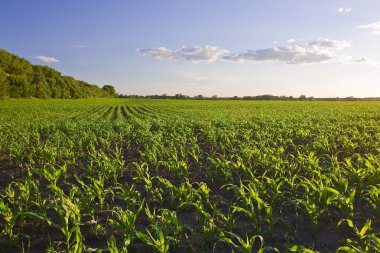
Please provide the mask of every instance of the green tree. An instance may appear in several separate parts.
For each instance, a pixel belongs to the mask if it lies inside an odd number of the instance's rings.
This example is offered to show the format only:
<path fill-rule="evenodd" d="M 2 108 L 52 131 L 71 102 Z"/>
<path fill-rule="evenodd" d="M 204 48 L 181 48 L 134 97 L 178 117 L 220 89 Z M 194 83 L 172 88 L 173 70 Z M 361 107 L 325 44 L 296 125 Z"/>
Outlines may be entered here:
<path fill-rule="evenodd" d="M 111 85 L 104 85 L 102 89 L 108 93 L 110 95 L 108 96 L 115 97 L 116 95 L 116 93 L 115 88 Z"/>
<path fill-rule="evenodd" d="M 18 98 L 25 97 L 26 97 L 26 92 L 28 92 L 30 87 L 29 88 L 29 83 L 27 77 L 24 75 L 18 75 L 12 74 L 7 77 L 9 85 L 9 93 L 10 97 Z"/>
<path fill-rule="evenodd" d="M 9 95 L 8 92 L 8 83 L 7 76 L 4 70 L 0 67 L 0 98 L 2 98 L 8 95 Z"/>
<path fill-rule="evenodd" d="M 300 95 L 299 100 L 306 100 L 306 95 Z"/>
<path fill-rule="evenodd" d="M 4 50 L 0 50 L 0 97 L 8 96 L 17 98 L 22 97 L 53 98 L 73 98 L 96 97 L 116 97 L 116 92 L 113 86 L 109 85 L 105 85 L 102 89 L 95 85 L 82 81 L 77 80 L 69 76 L 62 76 L 61 73 L 47 66 L 33 65 L 28 61 Z"/>

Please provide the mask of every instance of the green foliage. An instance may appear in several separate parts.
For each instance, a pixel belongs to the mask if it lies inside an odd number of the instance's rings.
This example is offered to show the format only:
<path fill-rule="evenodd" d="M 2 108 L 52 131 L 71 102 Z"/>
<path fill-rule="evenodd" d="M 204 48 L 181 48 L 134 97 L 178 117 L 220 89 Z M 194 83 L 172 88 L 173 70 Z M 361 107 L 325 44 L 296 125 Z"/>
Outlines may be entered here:
<path fill-rule="evenodd" d="M 341 220 L 338 224 L 339 227 L 345 221 L 348 227 L 352 229 L 355 234 L 356 238 L 352 239 L 347 237 L 346 241 L 348 245 L 344 246 L 338 248 L 338 252 L 380 252 L 380 237 L 379 233 L 374 233 L 372 230 L 372 223 L 370 219 L 363 225 L 361 229 L 354 225 L 353 221 L 349 219 L 344 219 L 346 220 Z"/>
<path fill-rule="evenodd" d="M 17 56 L 0 49 L 0 98 L 8 96 L 15 98 L 26 98 L 30 97 L 41 98 L 77 98 L 100 97 L 115 97 L 116 93 L 114 87 L 110 85 L 105 85 L 102 89 L 95 85 L 89 84 L 83 81 L 79 81 L 69 76 L 63 76 L 57 71 L 47 66 L 32 65 L 30 62 Z"/>
<path fill-rule="evenodd" d="M 264 253 L 266 249 L 267 250 L 272 250 L 278 252 L 278 250 L 267 247 L 264 247 L 264 240 L 262 236 L 258 236 L 258 235 L 250 237 L 246 236 L 246 240 L 237 235 L 233 233 L 229 233 L 233 238 L 237 240 L 236 244 L 232 239 L 228 238 L 223 238 L 223 242 L 224 241 L 233 246 L 238 252 L 245 253 L 251 253 L 255 252 L 260 253 Z M 258 241 L 258 243 L 255 242 Z"/>
<path fill-rule="evenodd" d="M 380 169 L 380 102 L 344 102 L 290 101 L 284 102 L 180 100 L 120 99 L 79 99 L 75 100 L 5 99 L 0 101 L 0 248 L 5 252 L 173 252 L 379 252 Z M 81 96 L 86 93 L 75 88 L 75 81 L 47 67 L 26 67 L 26 61 L 15 58 L 15 67 L 1 65 L 1 69 L 14 76 L 5 78 L 18 83 L 29 89 L 25 80 L 38 80 L 40 97 Z M 51 89 L 46 93 L 40 93 L 56 81 L 68 84 L 64 89 Z M 6 92 L 23 96 L 23 90 L 7 87 Z M 25 71 L 35 71 L 30 76 L 19 77 Z M 12 62 L 12 56 L 2 54 L 5 58 Z"/>
<path fill-rule="evenodd" d="M 114 97 L 116 96 L 116 92 L 113 86 L 109 85 L 105 85 L 101 88 L 105 91 L 108 92 L 110 97 Z"/>
<path fill-rule="evenodd" d="M 9 87 L 7 76 L 7 75 L 1 66 L 0 64 L 0 99 L 8 95 L 9 95 L 8 87 Z"/>

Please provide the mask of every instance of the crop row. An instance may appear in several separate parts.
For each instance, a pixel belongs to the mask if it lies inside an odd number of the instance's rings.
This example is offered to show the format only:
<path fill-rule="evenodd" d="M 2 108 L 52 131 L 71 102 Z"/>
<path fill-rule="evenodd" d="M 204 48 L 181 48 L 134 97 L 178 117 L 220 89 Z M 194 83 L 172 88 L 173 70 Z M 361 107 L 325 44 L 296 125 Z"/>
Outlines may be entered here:
<path fill-rule="evenodd" d="M 100 99 L 69 101 L 33 101 L 13 100 L 0 102 L 0 161 L 2 177 L 0 183 L 0 248 L 6 248 L 8 252 L 26 250 L 33 252 L 128 252 L 214 252 L 377 252 L 380 248 L 379 230 L 380 226 L 380 103 L 272 102 L 222 101 L 189 101 Z"/>

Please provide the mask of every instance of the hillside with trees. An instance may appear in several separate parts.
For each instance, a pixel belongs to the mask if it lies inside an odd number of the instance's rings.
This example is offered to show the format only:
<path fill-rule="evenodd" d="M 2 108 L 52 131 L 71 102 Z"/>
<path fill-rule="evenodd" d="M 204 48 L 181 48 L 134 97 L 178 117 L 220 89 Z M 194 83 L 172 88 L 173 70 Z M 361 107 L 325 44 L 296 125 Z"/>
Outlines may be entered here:
<path fill-rule="evenodd" d="M 4 50 L 0 49 L 0 98 L 4 97 L 19 98 L 28 98 L 32 97 L 39 98 L 56 98 L 60 99 L 75 98 L 108 97 L 115 97 L 116 93 L 114 87 L 110 85 L 106 85 L 100 88 L 96 85 L 90 84 L 84 81 L 77 80 L 70 76 L 63 75 L 54 69 L 47 66 L 33 65 L 27 60 L 10 53 Z"/>

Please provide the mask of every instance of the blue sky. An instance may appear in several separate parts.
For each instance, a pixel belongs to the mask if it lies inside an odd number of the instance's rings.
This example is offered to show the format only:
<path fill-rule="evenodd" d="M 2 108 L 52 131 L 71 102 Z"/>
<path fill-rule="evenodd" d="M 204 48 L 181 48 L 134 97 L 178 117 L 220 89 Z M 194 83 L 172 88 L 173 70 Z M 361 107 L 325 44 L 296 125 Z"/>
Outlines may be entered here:
<path fill-rule="evenodd" d="M 319 97 L 352 96 L 362 97 L 371 96 L 380 96 L 380 1 L 370 0 L 267 0 L 263 1 L 245 0 L 194 0 L 190 1 L 158 0 L 129 1 L 125 0 L 102 1 L 98 0 L 70 0 L 62 1 L 40 0 L 5 0 L 0 2 L 0 47 L 38 64 L 49 65 L 64 74 L 99 85 L 112 84 L 120 94 L 171 94 L 234 96 L 269 94 L 298 96 L 302 94 Z"/>

